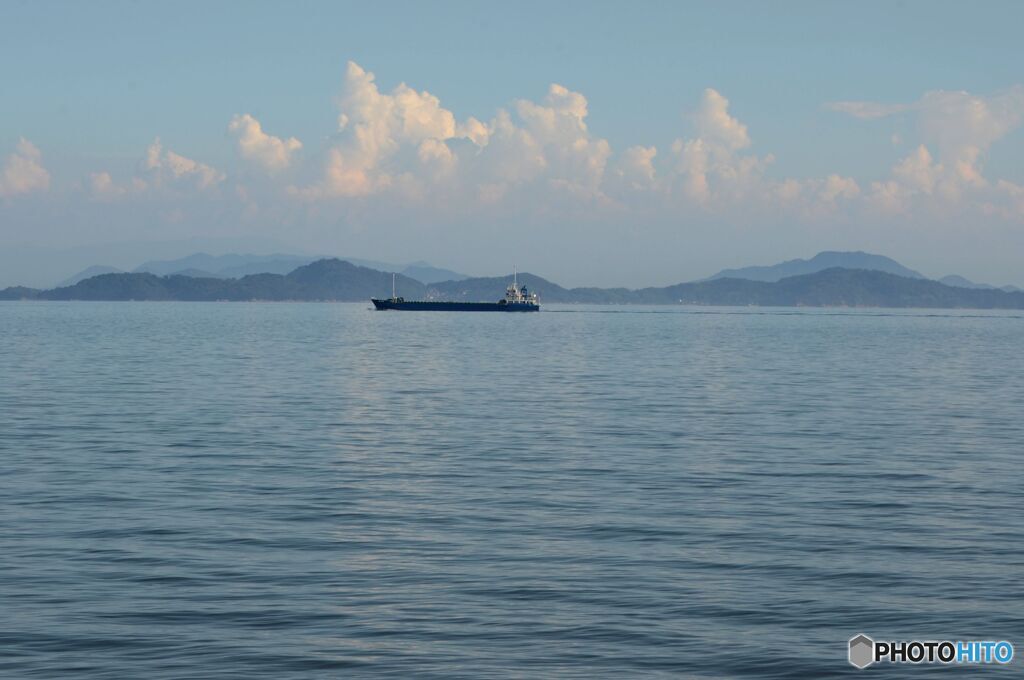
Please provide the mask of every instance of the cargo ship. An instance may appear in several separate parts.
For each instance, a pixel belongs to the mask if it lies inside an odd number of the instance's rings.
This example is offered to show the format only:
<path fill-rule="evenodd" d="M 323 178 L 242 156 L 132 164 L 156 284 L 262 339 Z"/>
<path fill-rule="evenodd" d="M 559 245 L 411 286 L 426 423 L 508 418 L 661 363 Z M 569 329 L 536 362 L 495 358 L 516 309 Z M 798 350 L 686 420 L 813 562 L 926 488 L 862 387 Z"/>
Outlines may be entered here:
<path fill-rule="evenodd" d="M 513 283 L 509 285 L 504 298 L 493 303 L 485 302 L 461 302 L 455 301 L 409 300 L 396 296 L 394 274 L 392 296 L 388 299 L 370 298 L 377 311 L 391 310 L 406 311 L 448 311 L 471 312 L 526 312 L 539 311 L 540 307 L 537 294 L 529 292 L 525 285 L 520 288 L 517 281 L 517 273 L 515 273 Z"/>

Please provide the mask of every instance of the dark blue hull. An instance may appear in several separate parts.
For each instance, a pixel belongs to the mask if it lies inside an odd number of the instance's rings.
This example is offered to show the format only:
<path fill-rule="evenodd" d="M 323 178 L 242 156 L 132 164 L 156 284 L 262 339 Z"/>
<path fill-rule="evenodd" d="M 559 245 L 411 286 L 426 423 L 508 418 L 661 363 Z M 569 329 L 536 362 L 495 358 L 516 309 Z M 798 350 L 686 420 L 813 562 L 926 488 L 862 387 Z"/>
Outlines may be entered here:
<path fill-rule="evenodd" d="M 377 310 L 424 311 L 490 312 L 524 312 L 539 311 L 540 305 L 529 303 L 511 303 L 455 302 L 433 301 L 411 301 L 383 299 L 370 299 Z"/>

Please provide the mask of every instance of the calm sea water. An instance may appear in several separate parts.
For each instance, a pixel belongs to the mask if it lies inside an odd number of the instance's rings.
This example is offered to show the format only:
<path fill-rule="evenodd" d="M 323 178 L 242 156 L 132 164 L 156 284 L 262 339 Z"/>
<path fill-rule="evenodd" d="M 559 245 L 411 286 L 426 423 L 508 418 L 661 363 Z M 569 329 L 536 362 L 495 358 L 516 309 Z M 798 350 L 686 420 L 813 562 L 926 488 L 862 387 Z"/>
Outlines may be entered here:
<path fill-rule="evenodd" d="M 467 677 L 820 677 L 857 672 L 846 663 L 846 640 L 860 631 L 879 639 L 1009 639 L 1024 655 L 1024 315 L 972 312 L 556 307 L 531 315 L 371 312 L 365 304 L 1 303 L 0 313 L 0 675 L 16 677 L 146 678 Z M 889 672 L 928 677 L 944 669 L 903 667 Z"/>

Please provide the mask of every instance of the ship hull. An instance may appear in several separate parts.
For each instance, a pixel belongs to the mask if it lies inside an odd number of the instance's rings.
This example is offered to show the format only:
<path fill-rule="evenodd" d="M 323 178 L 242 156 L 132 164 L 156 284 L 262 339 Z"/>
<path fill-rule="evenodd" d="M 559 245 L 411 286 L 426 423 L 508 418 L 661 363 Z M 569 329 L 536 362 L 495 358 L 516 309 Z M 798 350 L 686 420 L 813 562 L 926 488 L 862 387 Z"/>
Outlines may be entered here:
<path fill-rule="evenodd" d="M 499 303 L 427 301 L 397 301 L 382 299 L 370 299 L 377 310 L 416 311 L 486 312 L 528 312 L 539 311 L 539 305 L 524 303 L 503 304 Z"/>

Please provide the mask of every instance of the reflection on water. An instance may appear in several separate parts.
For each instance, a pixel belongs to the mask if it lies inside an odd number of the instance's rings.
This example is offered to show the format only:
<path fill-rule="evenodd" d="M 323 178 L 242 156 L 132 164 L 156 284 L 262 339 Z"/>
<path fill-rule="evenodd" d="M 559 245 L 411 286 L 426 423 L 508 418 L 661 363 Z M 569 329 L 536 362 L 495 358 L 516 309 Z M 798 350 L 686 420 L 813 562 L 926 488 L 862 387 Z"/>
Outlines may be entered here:
<path fill-rule="evenodd" d="M 336 677 L 352 674 L 495 677 L 655 675 L 809 677 L 855 672 L 845 661 L 845 640 L 859 631 L 881 638 L 1021 639 L 1024 412 L 1024 315 L 992 312 L 548 306 L 536 316 L 370 312 L 365 304 L 3 303 L 0 307 L 0 595 L 0 673 L 16 677 Z"/>

